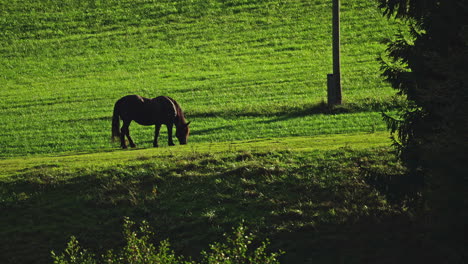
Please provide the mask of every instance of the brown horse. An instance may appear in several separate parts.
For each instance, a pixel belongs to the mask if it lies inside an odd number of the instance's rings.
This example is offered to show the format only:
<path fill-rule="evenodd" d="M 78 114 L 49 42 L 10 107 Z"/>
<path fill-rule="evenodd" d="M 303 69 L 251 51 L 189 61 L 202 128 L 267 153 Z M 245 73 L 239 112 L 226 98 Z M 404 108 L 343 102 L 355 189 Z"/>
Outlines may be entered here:
<path fill-rule="evenodd" d="M 125 141 L 126 136 L 132 149 L 135 145 L 129 134 L 129 126 L 132 120 L 143 126 L 155 125 L 155 135 L 153 143 L 153 147 L 158 147 L 158 138 L 161 126 L 166 124 L 168 131 L 168 143 L 171 147 L 175 145 L 172 138 L 172 129 L 174 124 L 176 127 L 176 135 L 181 145 L 187 144 L 189 133 L 189 122 L 187 123 L 183 112 L 178 103 L 172 98 L 165 96 L 160 96 L 152 99 L 146 98 L 136 95 L 129 95 L 123 97 L 116 102 L 114 108 L 112 122 L 112 138 L 120 138 L 121 148 L 127 148 Z M 124 122 L 119 131 L 120 119 Z"/>

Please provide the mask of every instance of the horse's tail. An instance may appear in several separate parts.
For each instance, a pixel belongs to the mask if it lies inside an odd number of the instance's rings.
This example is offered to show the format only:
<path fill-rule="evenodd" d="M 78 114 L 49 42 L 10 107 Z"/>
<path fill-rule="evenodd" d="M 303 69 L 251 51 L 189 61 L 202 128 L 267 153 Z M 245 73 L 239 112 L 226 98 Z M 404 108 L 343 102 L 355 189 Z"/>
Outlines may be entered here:
<path fill-rule="evenodd" d="M 115 140 L 120 138 L 120 128 L 119 130 L 120 125 L 119 110 L 119 106 L 118 102 L 117 102 L 114 107 L 112 121 L 112 140 L 115 141 Z"/>

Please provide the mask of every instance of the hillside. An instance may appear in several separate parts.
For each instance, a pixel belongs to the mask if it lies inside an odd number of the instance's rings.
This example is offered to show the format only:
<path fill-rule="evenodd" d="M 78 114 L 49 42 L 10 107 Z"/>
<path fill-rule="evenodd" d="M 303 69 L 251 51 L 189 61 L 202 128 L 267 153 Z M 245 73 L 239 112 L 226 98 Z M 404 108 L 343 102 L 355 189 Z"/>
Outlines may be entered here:
<path fill-rule="evenodd" d="M 391 196 L 393 189 L 378 181 L 383 174 L 398 182 L 405 173 L 392 148 L 380 111 L 393 112 L 402 101 L 381 77 L 378 59 L 385 50 L 384 39 L 392 37 L 402 26 L 383 18 L 374 1 L 342 0 L 342 73 L 344 105 L 331 109 L 326 106 L 326 75 L 331 72 L 331 1 L 325 0 L 40 0 L 11 1 L 0 0 L 0 114 L 2 123 L 0 149 L 0 263 L 51 263 L 51 250 L 62 253 L 71 235 L 77 236 L 82 246 L 97 254 L 122 246 L 122 222 L 125 216 L 137 222 L 147 220 L 157 235 L 151 242 L 169 239 L 176 253 L 197 260 L 203 250 L 241 222 L 260 239 L 271 239 L 271 250 L 286 250 L 281 263 L 410 263 L 433 260 L 434 245 L 423 243 L 423 231 L 411 227 L 413 218 L 405 202 Z M 160 148 L 152 148 L 153 128 L 134 124 L 129 128 L 138 148 L 123 151 L 110 141 L 112 108 L 116 100 L 129 93 L 149 97 L 167 94 L 179 102 L 192 124 L 189 145 L 168 147 L 165 128 L 161 132 Z"/>
<path fill-rule="evenodd" d="M 276 139 L 238 142 L 229 144 L 214 144 L 200 143 L 194 148 L 178 148 L 146 149 L 75 155 L 8 159 L 0 161 L 0 167 L 5 168 L 0 179 L 0 249 L 0 263 L 51 263 L 51 250 L 61 253 L 72 235 L 76 236 L 82 246 L 97 254 L 122 245 L 122 222 L 125 216 L 137 222 L 147 220 L 157 235 L 150 242 L 168 239 L 178 255 L 198 259 L 201 250 L 207 250 L 208 244 L 221 240 L 223 234 L 242 222 L 262 240 L 271 239 L 269 250 L 285 250 L 281 263 L 363 263 L 367 262 L 408 263 L 432 258 L 427 247 L 413 247 L 421 242 L 418 230 L 409 229 L 411 217 L 399 203 L 386 199 L 385 195 L 368 182 L 367 172 L 390 173 L 398 177 L 402 170 L 391 151 L 385 145 L 389 144 L 383 133 Z"/>
<path fill-rule="evenodd" d="M 398 100 L 393 97 L 394 92 L 381 79 L 377 59 L 385 49 L 381 41 L 392 36 L 398 27 L 389 23 L 371 1 L 346 1 L 342 7 L 342 53 L 344 99 L 350 108 L 332 115 L 325 114 L 320 104 L 326 97 L 326 74 L 331 72 L 331 2 L 323 0 L 308 1 L 254 0 L 139 1 L 31 1 L 1 1 L 0 40 L 1 48 L 0 78 L 2 82 L 0 113 L 2 117 L 1 157 L 76 151 L 101 151 L 116 147 L 109 142 L 110 118 L 114 102 L 123 95 L 134 94 L 150 97 L 167 94 L 179 101 L 192 123 L 192 135 L 190 142 L 213 142 L 272 137 L 303 136 L 356 132 L 383 131 L 385 127 L 378 112 L 392 107 Z M 152 128 L 133 125 L 131 129 L 137 143 L 143 147 L 150 147 Z"/>

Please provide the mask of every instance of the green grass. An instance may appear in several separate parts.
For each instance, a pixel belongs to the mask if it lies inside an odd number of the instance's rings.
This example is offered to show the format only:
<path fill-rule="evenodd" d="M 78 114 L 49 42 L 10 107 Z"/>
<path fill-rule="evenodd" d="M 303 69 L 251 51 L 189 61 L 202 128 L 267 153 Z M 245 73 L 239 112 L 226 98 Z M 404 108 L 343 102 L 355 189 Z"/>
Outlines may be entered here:
<path fill-rule="evenodd" d="M 401 207 L 388 202 L 385 197 L 365 182 L 361 167 L 400 175 L 402 170 L 395 157 L 381 142 L 382 136 L 356 136 L 348 136 L 307 138 L 286 140 L 275 146 L 280 139 L 243 142 L 242 146 L 200 144 L 199 149 L 183 148 L 147 149 L 67 156 L 29 158 L 8 177 L 0 178 L 0 208 L 4 213 L 0 219 L 0 243 L 2 250 L 0 257 L 1 263 L 50 262 L 50 250 L 61 252 L 72 234 L 77 237 L 82 246 L 98 254 L 123 244 L 121 225 L 125 215 L 136 221 L 147 219 L 160 240 L 168 239 L 177 253 L 198 260 L 201 250 L 207 250 L 208 244 L 221 240 L 223 234 L 242 222 L 262 240 L 271 239 L 271 250 L 285 250 L 286 254 L 281 259 L 283 263 L 332 263 L 345 259 L 349 263 L 362 263 L 369 259 L 392 261 L 420 258 L 419 250 L 409 254 L 404 250 L 418 241 L 414 231 L 396 232 L 392 231 L 406 229 L 410 218 Z"/>
<path fill-rule="evenodd" d="M 403 102 L 381 78 L 378 59 L 384 51 L 383 39 L 389 38 L 403 26 L 384 19 L 373 1 L 342 1 L 342 73 L 344 105 L 330 109 L 326 105 L 326 75 L 331 72 L 331 0 L 187 0 L 15 1 L 0 0 L 0 113 L 2 124 L 0 139 L 0 256 L 1 263 L 50 262 L 50 250 L 60 252 L 73 234 L 83 246 L 97 253 L 122 245 L 121 223 L 126 215 L 136 221 L 147 219 L 161 240 L 168 238 L 178 254 L 199 258 L 198 253 L 242 221 L 262 239 L 271 238 L 273 250 L 284 249 L 283 263 L 347 263 L 419 261 L 424 249 L 408 254 L 407 249 L 420 242 L 414 231 L 408 229 L 411 218 L 405 208 L 391 202 L 365 179 L 369 170 L 399 176 L 404 172 L 388 147 L 390 143 L 380 111 L 392 111 Z M 191 123 L 191 135 L 188 146 L 150 148 L 154 129 L 133 124 L 130 128 L 138 149 L 122 151 L 110 140 L 110 121 L 114 101 L 127 94 L 139 94 L 146 97 L 171 96 L 180 103 Z M 163 129 L 161 142 L 168 140 Z"/>
<path fill-rule="evenodd" d="M 176 254 L 198 260 L 200 252 L 216 241 L 221 241 L 224 233 L 242 223 L 259 236 L 254 245 L 267 238 L 272 242 L 268 249 L 287 251 L 280 259 L 282 263 L 333 263 L 344 260 L 348 263 L 362 263 L 371 260 L 391 263 L 421 260 L 422 255 L 427 256 L 426 247 L 407 252 L 416 243 L 420 243 L 418 230 L 411 229 L 411 216 L 401 204 L 394 204 L 365 179 L 370 171 L 401 177 L 404 171 L 388 146 L 390 141 L 386 132 L 300 137 L 270 138 L 229 142 L 200 143 L 184 146 L 127 150 L 114 150 L 109 152 L 19 157 L 0 160 L 0 211 L 5 212 L 0 219 L 0 263 L 51 263 L 51 250 L 61 253 L 72 235 L 78 238 L 81 246 L 98 255 L 110 249 L 122 247 L 124 236 L 121 231 L 123 218 L 128 217 L 136 221 L 147 220 L 157 233 L 150 243 L 168 239 Z"/>
<path fill-rule="evenodd" d="M 123 95 L 138 94 L 148 97 L 168 95 L 179 101 L 194 126 L 190 142 L 213 142 L 271 137 L 302 136 L 355 132 L 382 131 L 385 127 L 379 115 L 373 112 L 394 107 L 393 91 L 380 77 L 378 58 L 385 48 L 381 41 L 393 35 L 399 26 L 389 23 L 380 13 L 373 2 L 356 0 L 342 3 L 342 54 L 344 99 L 347 104 L 357 105 L 359 110 L 340 115 L 328 115 L 315 111 L 326 98 L 326 74 L 331 72 L 331 7 L 329 1 L 282 1 L 278 0 L 242 1 L 199 0 L 195 1 L 62 1 L 58 3 L 50 1 L 1 1 L 0 39 L 1 47 L 0 79 L 2 83 L 0 114 L 2 118 L 1 157 L 80 151 L 103 151 L 116 147 L 109 142 L 110 118 L 114 102 Z M 134 125 L 130 128 L 141 146 L 150 146 L 152 129 Z"/>
<path fill-rule="evenodd" d="M 126 164 L 137 160 L 162 159 L 178 156 L 182 159 L 186 155 L 196 154 L 205 155 L 240 151 L 261 152 L 271 152 L 288 150 L 297 151 L 304 151 L 319 150 L 324 151 L 348 148 L 359 150 L 386 146 L 390 145 L 390 140 L 387 133 L 376 132 L 372 133 L 344 134 L 309 137 L 299 137 L 265 138 L 250 140 L 228 142 L 206 143 L 199 143 L 188 146 L 157 148 L 143 148 L 135 149 L 130 151 L 126 150 L 111 151 L 95 153 L 80 153 L 56 155 L 48 155 L 16 158 L 12 158 L 0 160 L 0 178 L 6 178 L 43 168 L 51 168 L 66 173 L 79 170 L 94 169 Z"/>

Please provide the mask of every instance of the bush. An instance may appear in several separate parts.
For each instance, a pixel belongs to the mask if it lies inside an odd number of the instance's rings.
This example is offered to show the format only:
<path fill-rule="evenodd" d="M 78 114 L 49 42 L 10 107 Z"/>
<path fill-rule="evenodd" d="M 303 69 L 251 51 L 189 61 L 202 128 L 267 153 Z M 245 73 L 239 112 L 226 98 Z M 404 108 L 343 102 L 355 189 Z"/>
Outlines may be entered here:
<path fill-rule="evenodd" d="M 60 256 L 56 255 L 54 251 L 51 252 L 54 263 L 61 264 L 76 264 L 80 263 L 87 264 L 93 264 L 98 262 L 94 259 L 94 255 L 90 253 L 85 249 L 83 249 L 79 246 L 79 242 L 73 235 L 68 243 L 64 253 L 63 252 Z"/>
<path fill-rule="evenodd" d="M 197 262 L 184 260 L 183 257 L 179 257 L 175 255 L 174 251 L 170 249 L 170 244 L 167 239 L 161 242 L 157 248 L 149 241 L 154 234 L 151 230 L 147 222 L 143 221 L 138 231 L 133 231 L 135 223 L 125 217 L 123 231 L 126 242 L 125 246 L 117 252 L 110 250 L 105 254 L 97 257 L 85 249 L 81 248 L 76 237 L 72 236 L 64 252 L 58 255 L 52 250 L 51 254 L 55 264 L 75 264 L 82 263 L 86 264 L 105 263 L 127 263 L 131 264 L 150 263 L 172 264 L 179 263 L 189 264 L 190 263 L 194 264 Z M 277 259 L 283 252 L 267 254 L 266 249 L 268 245 L 268 241 L 264 242 L 258 248 L 252 248 L 252 244 L 255 237 L 252 233 L 246 234 L 247 228 L 242 224 L 234 230 L 232 237 L 226 236 L 226 244 L 218 243 L 211 244 L 209 252 L 202 252 L 203 259 L 201 263 L 249 264 L 260 263 L 264 264 L 275 263 L 280 263 Z"/>
<path fill-rule="evenodd" d="M 234 230 L 232 237 L 228 237 L 225 235 L 227 244 L 215 243 L 210 246 L 211 252 L 201 252 L 205 260 L 201 263 L 213 264 L 217 263 L 234 264 L 249 264 L 260 263 L 265 264 L 280 263 L 277 259 L 283 252 L 267 254 L 266 249 L 269 243 L 268 241 L 262 243 L 260 247 L 252 250 L 249 250 L 255 237 L 252 233 L 246 234 L 246 227 L 242 224 Z"/>

